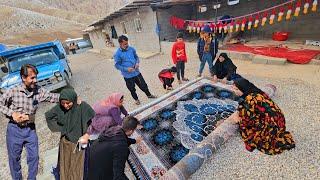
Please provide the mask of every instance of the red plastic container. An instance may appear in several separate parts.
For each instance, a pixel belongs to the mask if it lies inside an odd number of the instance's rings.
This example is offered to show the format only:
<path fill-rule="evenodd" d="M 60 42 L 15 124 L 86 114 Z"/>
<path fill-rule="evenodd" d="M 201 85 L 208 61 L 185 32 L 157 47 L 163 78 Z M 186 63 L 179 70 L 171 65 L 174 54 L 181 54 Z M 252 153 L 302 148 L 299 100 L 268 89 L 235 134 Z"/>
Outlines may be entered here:
<path fill-rule="evenodd" d="M 276 41 L 286 41 L 288 39 L 289 33 L 290 32 L 274 32 L 272 36 L 272 39 Z"/>

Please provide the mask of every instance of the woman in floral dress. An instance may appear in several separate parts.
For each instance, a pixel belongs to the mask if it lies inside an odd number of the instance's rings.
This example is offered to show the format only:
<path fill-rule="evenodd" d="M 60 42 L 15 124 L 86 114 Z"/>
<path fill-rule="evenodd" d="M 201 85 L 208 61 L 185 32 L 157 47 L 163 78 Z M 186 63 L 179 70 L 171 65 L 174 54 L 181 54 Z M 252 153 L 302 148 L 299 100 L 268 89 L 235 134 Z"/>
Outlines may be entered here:
<path fill-rule="evenodd" d="M 289 150 L 295 147 L 295 143 L 292 136 L 290 132 L 286 131 L 285 123 L 285 119 L 284 115 L 281 110 L 272 100 L 269 96 L 258 88 L 253 84 L 247 80 L 243 78 L 239 78 L 234 81 L 233 89 L 236 95 L 240 96 L 242 100 L 239 104 L 238 110 L 239 116 L 239 123 L 240 133 L 243 140 L 248 151 L 253 151 L 255 148 L 262 152 L 269 155 L 280 154 L 285 150 Z"/>

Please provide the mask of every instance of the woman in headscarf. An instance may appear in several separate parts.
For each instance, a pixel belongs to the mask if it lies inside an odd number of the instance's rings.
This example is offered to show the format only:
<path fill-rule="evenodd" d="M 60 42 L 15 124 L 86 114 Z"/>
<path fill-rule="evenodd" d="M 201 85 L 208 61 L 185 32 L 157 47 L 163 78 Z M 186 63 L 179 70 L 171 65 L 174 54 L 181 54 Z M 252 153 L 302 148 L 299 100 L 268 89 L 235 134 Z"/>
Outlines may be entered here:
<path fill-rule="evenodd" d="M 213 67 L 211 73 L 213 77 L 213 81 L 217 83 L 218 79 L 222 79 L 222 83 L 226 83 L 228 79 L 228 81 L 241 77 L 241 76 L 236 74 L 236 71 L 237 67 L 233 64 L 232 60 L 228 57 L 226 53 L 221 53 L 216 61 L 216 62 Z"/>
<path fill-rule="evenodd" d="M 57 167 L 60 173 L 60 180 L 77 180 L 84 179 L 84 160 L 85 152 L 82 150 L 78 150 L 77 143 L 80 142 L 86 144 L 82 139 L 88 139 L 87 129 L 91 122 L 91 120 L 95 114 L 93 109 L 86 102 L 82 101 L 81 104 L 77 104 L 77 96 L 76 92 L 72 89 L 63 89 L 60 94 L 59 103 L 50 110 L 45 113 L 46 120 L 49 128 L 52 132 L 61 132 L 61 136 L 59 146 L 58 167 Z"/>
<path fill-rule="evenodd" d="M 292 136 L 290 132 L 286 131 L 285 123 L 285 119 L 284 115 L 281 110 L 272 100 L 269 96 L 258 88 L 253 84 L 247 80 L 243 78 L 239 78 L 234 81 L 233 89 L 236 95 L 240 96 L 242 100 L 239 104 L 238 110 L 239 116 L 239 121 L 240 133 L 243 140 L 248 151 L 253 151 L 255 148 L 262 152 L 269 155 L 279 154 L 285 150 L 289 150 L 295 147 L 295 143 Z"/>
<path fill-rule="evenodd" d="M 96 114 L 94 118 L 93 117 L 92 122 L 88 129 L 87 133 L 90 135 L 98 135 L 106 129 L 110 127 L 118 125 L 122 125 L 123 119 L 121 116 L 122 113 L 124 116 L 128 116 L 128 112 L 126 110 L 123 105 L 124 97 L 124 95 L 120 93 L 114 93 L 110 95 L 110 96 L 103 100 L 98 102 L 93 105 L 93 108 Z"/>

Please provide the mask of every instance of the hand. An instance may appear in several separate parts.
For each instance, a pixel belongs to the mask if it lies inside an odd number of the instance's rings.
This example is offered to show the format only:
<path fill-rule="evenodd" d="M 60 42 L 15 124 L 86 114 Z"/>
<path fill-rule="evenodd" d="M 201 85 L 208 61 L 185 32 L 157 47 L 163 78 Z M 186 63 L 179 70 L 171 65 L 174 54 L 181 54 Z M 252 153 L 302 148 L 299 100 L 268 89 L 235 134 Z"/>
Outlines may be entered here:
<path fill-rule="evenodd" d="M 219 80 L 218 79 L 216 75 L 214 75 L 212 80 L 214 84 L 215 83 Z"/>
<path fill-rule="evenodd" d="M 13 112 L 12 116 L 13 120 L 17 122 L 18 123 L 19 123 L 29 120 L 29 116 L 28 115 L 17 112 Z"/>
<path fill-rule="evenodd" d="M 139 137 L 138 137 L 135 139 L 137 144 L 141 143 L 143 139 L 141 136 Z"/>
<path fill-rule="evenodd" d="M 230 117 L 230 118 L 234 123 L 238 123 L 242 120 L 241 119 L 239 115 L 239 111 L 237 111 L 233 113 Z"/>
<path fill-rule="evenodd" d="M 137 129 L 139 129 L 139 130 L 143 128 L 143 126 L 139 124 L 138 126 L 137 124 Z"/>
<path fill-rule="evenodd" d="M 136 63 L 134 68 L 137 69 L 139 68 L 139 63 Z"/>
<path fill-rule="evenodd" d="M 130 67 L 126 70 L 129 72 L 133 72 L 135 69 L 131 67 Z"/>
<path fill-rule="evenodd" d="M 81 105 L 82 101 L 79 95 L 77 98 L 77 104 L 80 105 Z"/>
<path fill-rule="evenodd" d="M 227 78 L 226 77 L 222 79 L 222 83 L 225 84 L 227 83 Z"/>
<path fill-rule="evenodd" d="M 84 134 L 83 136 L 79 138 L 79 142 L 82 144 L 88 144 L 89 136 L 89 134 Z"/>

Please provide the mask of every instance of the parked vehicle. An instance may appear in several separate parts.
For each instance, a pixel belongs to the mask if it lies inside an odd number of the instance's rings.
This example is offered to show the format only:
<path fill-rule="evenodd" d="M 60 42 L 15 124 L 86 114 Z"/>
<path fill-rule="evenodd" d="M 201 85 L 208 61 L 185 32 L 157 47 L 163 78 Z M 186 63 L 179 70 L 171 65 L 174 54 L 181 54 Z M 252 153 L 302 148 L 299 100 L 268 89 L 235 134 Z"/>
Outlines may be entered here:
<path fill-rule="evenodd" d="M 44 43 L 38 45 L 22 47 L 14 49 L 10 49 L 0 52 L 0 63 L 1 67 L 0 78 L 0 91 L 3 92 L 8 89 L 22 82 L 20 75 L 20 69 L 22 65 L 27 64 L 31 64 L 35 66 L 38 70 L 37 80 L 38 80 L 37 84 L 45 88 L 50 91 L 58 89 L 64 87 L 68 85 L 72 76 L 72 73 L 70 68 L 68 59 L 66 57 L 66 53 L 60 41 L 54 41 L 50 42 Z"/>
<path fill-rule="evenodd" d="M 66 44 L 69 48 L 70 44 L 75 43 L 75 44 L 78 48 L 79 49 L 87 48 L 91 48 L 93 47 L 91 41 L 88 39 L 81 38 L 78 38 L 74 39 L 67 39 L 64 44 Z"/>

